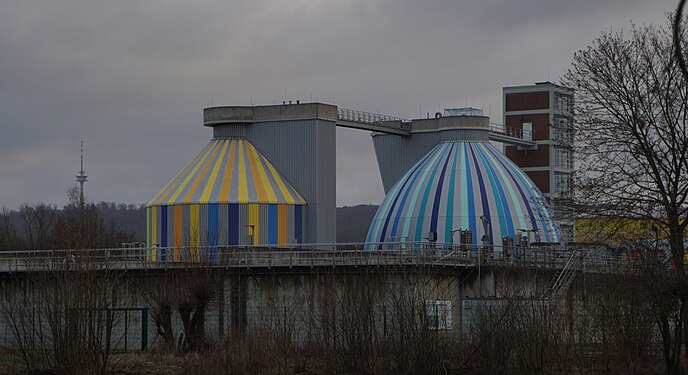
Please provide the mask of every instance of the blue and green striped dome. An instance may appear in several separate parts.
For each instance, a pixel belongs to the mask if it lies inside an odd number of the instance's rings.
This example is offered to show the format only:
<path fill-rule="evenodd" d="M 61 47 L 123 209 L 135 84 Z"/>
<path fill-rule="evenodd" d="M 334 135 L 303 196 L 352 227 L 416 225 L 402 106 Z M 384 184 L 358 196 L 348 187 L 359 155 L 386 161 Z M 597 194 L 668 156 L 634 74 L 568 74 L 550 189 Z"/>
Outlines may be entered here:
<path fill-rule="evenodd" d="M 390 190 L 377 212 L 369 229 L 366 242 L 371 243 L 396 241 L 403 242 L 423 242 L 433 232 L 437 234 L 437 242 L 449 244 L 459 242 L 458 232 L 452 242 L 452 231 L 469 229 L 472 233 L 472 244 L 478 244 L 483 236 L 487 234 L 491 245 L 501 247 L 503 237 L 519 238 L 525 230 L 530 231 L 530 241 L 557 243 L 560 239 L 559 229 L 540 192 L 531 180 L 514 164 L 488 142 L 463 142 L 453 141 L 440 143 L 414 165 Z M 486 233 L 481 217 L 487 218 Z"/>

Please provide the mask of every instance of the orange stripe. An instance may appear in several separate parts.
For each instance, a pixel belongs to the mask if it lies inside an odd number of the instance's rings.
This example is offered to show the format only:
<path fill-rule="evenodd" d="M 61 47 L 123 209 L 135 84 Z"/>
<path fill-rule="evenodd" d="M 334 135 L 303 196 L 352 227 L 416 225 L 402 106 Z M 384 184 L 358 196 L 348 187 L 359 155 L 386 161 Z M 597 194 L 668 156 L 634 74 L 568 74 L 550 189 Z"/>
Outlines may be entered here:
<path fill-rule="evenodd" d="M 175 205 L 174 208 L 174 261 L 181 261 L 181 247 L 183 246 L 182 241 L 183 236 L 182 235 L 182 205 Z"/>
<path fill-rule="evenodd" d="M 177 174 L 173 180 L 168 183 L 160 192 L 148 205 L 159 205 L 166 200 L 169 195 L 175 190 L 177 186 L 183 179 L 188 171 L 192 169 L 193 167 L 198 161 L 212 143 L 213 142 L 209 142 L 201 151 L 182 171 Z"/>
<path fill-rule="evenodd" d="M 258 197 L 258 203 L 267 203 L 267 199 L 263 184 L 258 175 L 258 171 L 256 165 L 255 157 L 255 153 L 252 145 L 247 142 L 247 156 L 249 160 L 250 164 L 251 173 L 253 178 L 255 189 L 257 193 Z"/>
<path fill-rule="evenodd" d="M 225 173 L 222 182 L 221 190 L 220 194 L 218 198 L 218 203 L 229 203 L 231 199 L 229 196 L 229 189 L 231 181 L 231 178 L 233 167 L 235 153 L 236 143 L 233 139 L 231 143 L 227 165 L 225 169 Z"/>
<path fill-rule="evenodd" d="M 198 188 L 202 180 L 220 148 L 221 142 L 217 142 L 212 154 L 208 160 L 205 163 L 202 170 L 195 180 L 189 191 L 187 193 L 182 201 L 184 203 L 189 203 L 193 195 Z"/>
<path fill-rule="evenodd" d="M 278 207 L 278 245 L 286 245 L 287 241 L 286 230 L 287 219 L 286 217 L 287 211 L 287 206 L 281 203 Z"/>

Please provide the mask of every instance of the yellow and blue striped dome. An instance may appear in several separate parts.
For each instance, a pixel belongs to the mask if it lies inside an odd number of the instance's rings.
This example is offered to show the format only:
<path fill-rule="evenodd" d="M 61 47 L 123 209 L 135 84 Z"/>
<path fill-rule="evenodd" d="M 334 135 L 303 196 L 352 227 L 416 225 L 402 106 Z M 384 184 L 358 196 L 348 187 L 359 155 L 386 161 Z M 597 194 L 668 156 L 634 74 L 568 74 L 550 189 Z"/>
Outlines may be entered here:
<path fill-rule="evenodd" d="M 149 203 L 148 207 L 165 205 L 221 203 L 241 203 L 304 205 L 306 202 L 298 192 L 250 142 L 241 138 L 215 138 Z"/>
<path fill-rule="evenodd" d="M 559 230 L 540 192 L 531 180 L 514 164 L 488 142 L 453 142 L 441 142 L 412 167 L 390 190 L 377 212 L 369 229 L 366 242 L 373 243 L 395 241 L 407 241 L 422 242 L 432 233 L 436 234 L 437 243 L 452 244 L 452 232 L 460 230 L 471 230 L 473 245 L 478 243 L 486 233 L 491 245 L 501 246 L 503 237 L 518 238 L 524 233 L 536 233 L 531 241 L 557 243 L 560 239 Z M 487 234 L 481 220 L 487 221 Z"/>
<path fill-rule="evenodd" d="M 147 243 L 149 247 L 157 247 L 150 254 L 150 260 L 163 260 L 171 256 L 175 261 L 184 259 L 184 248 L 208 247 L 210 259 L 215 259 L 217 246 L 266 245 L 282 245 L 302 243 L 304 234 L 305 211 L 306 202 L 302 196 L 250 142 L 243 138 L 215 138 L 147 204 Z"/>

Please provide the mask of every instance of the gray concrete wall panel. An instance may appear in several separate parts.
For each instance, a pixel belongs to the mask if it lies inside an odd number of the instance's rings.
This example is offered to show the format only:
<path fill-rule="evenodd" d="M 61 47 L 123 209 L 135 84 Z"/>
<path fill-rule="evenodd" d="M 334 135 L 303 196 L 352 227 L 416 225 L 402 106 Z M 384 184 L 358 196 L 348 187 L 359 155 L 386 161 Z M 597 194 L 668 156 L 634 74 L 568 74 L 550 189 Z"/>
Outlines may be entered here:
<path fill-rule="evenodd" d="M 417 131 L 414 129 L 409 137 L 387 134 L 373 133 L 373 142 L 384 189 L 387 194 L 397 180 L 423 156 L 440 142 L 460 140 L 471 141 L 481 141 L 488 142 L 488 130 L 481 128 L 447 128 L 436 130 L 429 129 Z"/>
<path fill-rule="evenodd" d="M 377 135 L 373 136 L 373 142 L 385 193 L 386 195 L 394 184 L 409 168 L 438 143 L 437 133 L 419 133 L 414 134 L 410 137 L 405 137 L 394 135 Z"/>
<path fill-rule="evenodd" d="M 213 128 L 213 137 L 216 138 L 246 137 L 246 129 L 248 125 L 232 124 L 234 125 L 218 125 Z"/>
<path fill-rule="evenodd" d="M 336 238 L 336 157 L 335 122 L 320 120 L 295 120 L 293 121 L 275 121 L 255 123 L 246 126 L 245 136 L 303 196 L 307 203 L 304 209 L 304 242 L 311 243 L 334 242 Z"/>

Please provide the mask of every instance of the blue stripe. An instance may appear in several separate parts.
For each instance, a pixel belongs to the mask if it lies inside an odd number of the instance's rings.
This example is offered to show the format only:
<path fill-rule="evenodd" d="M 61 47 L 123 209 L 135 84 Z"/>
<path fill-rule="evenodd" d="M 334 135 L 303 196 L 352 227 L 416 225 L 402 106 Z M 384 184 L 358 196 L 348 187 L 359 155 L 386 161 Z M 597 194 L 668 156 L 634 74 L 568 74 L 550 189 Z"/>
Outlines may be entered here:
<path fill-rule="evenodd" d="M 208 234 L 207 238 L 209 255 L 209 261 L 216 261 L 217 259 L 218 228 L 218 204 L 208 204 L 208 221 L 207 228 Z"/>
<path fill-rule="evenodd" d="M 404 191 L 404 194 L 401 201 L 399 205 L 398 214 L 394 216 L 394 221 L 391 233 L 397 234 L 397 230 L 401 217 L 400 213 L 404 210 L 407 199 L 412 189 L 407 187 Z M 422 170 L 427 164 L 431 160 L 429 154 L 417 167 L 412 170 L 413 176 L 411 181 L 409 185 L 410 187 L 414 186 L 416 180 L 420 174 L 416 171 Z M 404 239 L 399 239 L 399 241 L 406 240 Z M 389 214 L 393 213 L 390 210 Z"/>
<path fill-rule="evenodd" d="M 517 188 L 527 210 L 531 223 L 533 229 L 538 229 L 538 225 L 530 205 L 521 185 L 522 184 L 515 175 L 519 175 L 519 171 L 515 171 L 515 173 L 512 173 L 511 168 L 497 155 L 492 152 L 493 155 L 498 162 L 503 166 L 507 173 L 511 178 L 514 184 Z M 518 176 L 519 178 L 522 176 Z"/>
<path fill-rule="evenodd" d="M 421 171 L 431 159 L 432 152 L 430 152 L 418 163 L 413 167 L 404 180 L 399 191 L 402 191 L 406 187 L 410 177 L 413 176 L 409 185 L 410 186 L 414 186 L 415 181 L 418 176 L 417 171 Z M 383 227 L 380 235 L 377 239 L 378 242 L 385 242 L 385 238 L 391 216 L 396 207 L 397 201 L 399 198 L 399 194 L 394 194 L 395 198 L 392 203 L 392 204 L 388 209 Z M 398 210 L 400 214 L 404 208 L 404 205 L 410 189 L 406 189 L 406 191 Z M 397 214 L 395 220 L 392 233 L 396 233 L 396 230 L 400 216 L 401 215 Z M 372 241 L 376 241 L 374 238 Z"/>
<path fill-rule="evenodd" d="M 471 168 L 471 164 L 469 160 L 469 145 L 464 143 L 464 154 L 465 162 L 467 183 L 468 218 L 468 227 L 472 229 L 473 235 L 473 243 L 478 243 L 478 232 L 476 229 L 478 227 L 475 209 L 475 201 L 474 197 L 472 177 Z"/>
<path fill-rule="evenodd" d="M 452 236 L 451 232 L 453 229 L 453 211 L 455 191 L 455 180 L 457 173 L 456 169 L 457 161 L 459 154 L 458 146 L 453 152 L 453 161 L 450 175 L 450 179 L 449 188 L 447 196 L 447 208 L 445 230 L 445 243 L 449 243 L 453 242 L 451 236 Z"/>
<path fill-rule="evenodd" d="M 474 163 L 476 167 L 477 177 L 479 183 L 481 203 L 482 203 L 483 214 L 488 220 L 489 226 L 489 235 L 490 245 L 494 245 L 493 233 L 492 229 L 491 216 L 489 206 L 487 199 L 487 194 L 482 176 L 482 174 L 474 152 L 473 147 L 471 147 L 471 152 Z"/>
<path fill-rule="evenodd" d="M 514 235 L 513 219 L 511 215 L 510 210 L 506 201 L 506 196 L 503 188 L 499 181 L 493 168 L 493 164 L 488 162 L 485 157 L 481 148 L 477 148 L 477 154 L 479 158 L 483 163 L 483 166 L 489 179 L 492 191 L 492 196 L 496 203 L 500 225 L 500 231 L 502 235 L 509 235 L 513 237 Z"/>
<path fill-rule="evenodd" d="M 438 211 L 439 211 L 440 202 L 444 181 L 445 176 L 447 168 L 452 152 L 454 148 L 454 144 L 452 144 L 445 158 L 443 168 L 439 178 L 438 185 L 435 193 L 432 211 L 430 230 L 432 232 L 437 232 Z"/>
<path fill-rule="evenodd" d="M 438 170 L 438 168 L 433 168 L 431 175 L 429 179 L 425 188 L 424 194 L 421 201 L 421 204 L 417 219 L 416 226 L 416 230 L 415 235 L 416 241 L 422 241 L 423 230 L 424 220 L 427 214 L 426 212 L 426 208 L 430 192 Z M 446 144 L 442 144 L 439 152 L 441 156 L 436 160 L 441 160 L 443 159 L 447 149 Z"/>
<path fill-rule="evenodd" d="M 239 244 L 239 204 L 228 204 L 228 244 L 235 246 Z"/>
<path fill-rule="evenodd" d="M 530 214 L 531 220 L 535 221 L 535 217 L 532 213 L 534 210 L 537 214 L 538 218 L 542 224 L 539 228 L 536 221 L 533 224 L 533 229 L 542 229 L 545 238 L 545 242 L 549 242 L 549 238 L 550 238 L 548 225 L 546 225 L 547 219 L 543 217 L 541 210 L 545 208 L 538 205 L 532 206 L 535 203 L 537 203 L 537 188 L 530 183 L 530 180 L 525 173 L 517 169 L 514 169 L 514 174 L 521 182 L 521 183 L 527 190 L 530 193 L 528 197 L 522 190 L 524 202 Z M 509 159 L 502 159 L 503 163 Z M 500 159 L 505 157 L 501 155 Z M 520 185 L 518 185 L 520 191 Z"/>
<path fill-rule="evenodd" d="M 514 186 L 515 184 L 508 174 L 506 168 L 494 157 L 492 148 L 486 147 L 481 150 L 481 154 L 483 155 L 485 160 L 494 166 L 495 173 L 495 177 L 503 188 L 505 195 L 504 197 L 506 204 L 510 211 L 515 233 L 516 234 L 517 228 L 529 229 L 528 223 L 524 220 L 525 214 L 521 203 L 520 196 L 516 191 Z M 515 226 L 518 224 L 518 228 Z"/>

